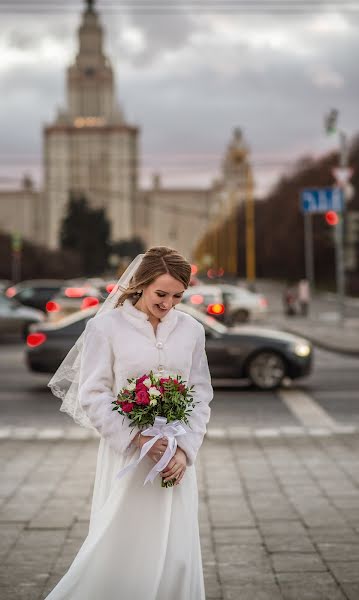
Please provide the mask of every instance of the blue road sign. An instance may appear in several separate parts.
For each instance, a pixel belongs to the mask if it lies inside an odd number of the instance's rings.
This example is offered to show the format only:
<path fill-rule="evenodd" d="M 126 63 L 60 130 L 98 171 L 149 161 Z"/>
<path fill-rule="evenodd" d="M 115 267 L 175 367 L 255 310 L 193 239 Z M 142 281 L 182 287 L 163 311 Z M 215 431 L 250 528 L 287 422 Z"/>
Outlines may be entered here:
<path fill-rule="evenodd" d="M 305 213 L 323 213 L 332 210 L 336 212 L 342 212 L 344 205 L 344 200 L 343 189 L 336 187 L 331 187 L 327 188 L 320 188 L 306 189 L 301 192 L 301 210 Z"/>

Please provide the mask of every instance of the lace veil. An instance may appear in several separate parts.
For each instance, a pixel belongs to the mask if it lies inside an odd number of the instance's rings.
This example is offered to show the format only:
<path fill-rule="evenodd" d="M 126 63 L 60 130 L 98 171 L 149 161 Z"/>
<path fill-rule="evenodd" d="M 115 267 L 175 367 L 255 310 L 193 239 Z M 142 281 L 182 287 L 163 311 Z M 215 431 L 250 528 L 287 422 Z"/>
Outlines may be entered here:
<path fill-rule="evenodd" d="M 65 412 L 71 416 L 76 423 L 82 426 L 93 430 L 95 429 L 79 402 L 78 393 L 78 388 L 84 338 L 84 331 L 79 337 L 47 385 L 51 390 L 53 394 L 62 400 L 60 411 Z M 97 318 L 101 314 L 115 308 L 119 298 L 123 292 L 129 285 L 134 274 L 142 261 L 144 254 L 139 254 L 131 263 L 120 278 L 107 298 L 93 318 Z"/>

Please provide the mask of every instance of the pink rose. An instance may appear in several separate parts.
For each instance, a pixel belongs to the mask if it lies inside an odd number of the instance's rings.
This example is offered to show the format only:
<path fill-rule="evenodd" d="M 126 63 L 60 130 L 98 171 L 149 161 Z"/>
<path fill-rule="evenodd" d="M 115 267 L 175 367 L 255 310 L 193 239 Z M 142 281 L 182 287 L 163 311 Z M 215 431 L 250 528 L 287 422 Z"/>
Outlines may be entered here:
<path fill-rule="evenodd" d="M 149 395 L 146 388 L 144 389 L 146 390 L 139 390 L 136 394 L 136 403 L 138 404 L 145 405 L 149 404 L 150 400 Z"/>
<path fill-rule="evenodd" d="M 126 402 L 122 403 L 122 408 L 123 412 L 127 413 L 132 411 L 134 404 L 131 402 Z"/>

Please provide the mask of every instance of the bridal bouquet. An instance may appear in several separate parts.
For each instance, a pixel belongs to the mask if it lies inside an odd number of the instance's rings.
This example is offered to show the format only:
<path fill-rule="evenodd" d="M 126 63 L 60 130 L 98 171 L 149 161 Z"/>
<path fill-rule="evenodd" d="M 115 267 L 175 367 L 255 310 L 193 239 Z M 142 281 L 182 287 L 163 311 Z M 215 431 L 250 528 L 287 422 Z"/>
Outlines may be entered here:
<path fill-rule="evenodd" d="M 188 387 L 180 376 L 172 377 L 160 377 L 151 372 L 138 378 L 127 379 L 127 384 L 119 393 L 116 400 L 112 402 L 114 411 L 129 418 L 133 426 L 137 426 L 143 435 L 153 436 L 153 439 L 143 445 L 139 459 L 121 471 L 118 476 L 122 477 L 129 469 L 138 464 L 158 439 L 165 436 L 168 440 L 168 445 L 164 454 L 146 478 L 145 482 L 154 480 L 156 476 L 169 462 L 175 453 L 177 446 L 176 436 L 187 433 L 180 423 L 188 424 L 188 418 L 195 404 L 193 397 L 193 386 Z M 162 487 L 172 487 L 176 480 L 165 482 L 162 478 Z"/>

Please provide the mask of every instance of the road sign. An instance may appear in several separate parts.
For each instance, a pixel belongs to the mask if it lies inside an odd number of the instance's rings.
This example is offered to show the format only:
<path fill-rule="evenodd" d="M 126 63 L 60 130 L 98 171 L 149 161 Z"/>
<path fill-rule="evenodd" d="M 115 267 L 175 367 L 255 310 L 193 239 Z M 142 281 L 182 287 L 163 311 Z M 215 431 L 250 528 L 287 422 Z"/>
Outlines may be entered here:
<path fill-rule="evenodd" d="M 346 185 L 352 177 L 354 172 L 354 169 L 349 167 L 335 167 L 332 169 L 332 173 L 336 181 L 337 185 L 341 187 L 345 187 Z"/>
<path fill-rule="evenodd" d="M 328 211 L 342 212 L 344 204 L 343 189 L 336 187 L 330 187 L 328 188 L 320 188 L 306 189 L 301 192 L 301 209 L 303 213 L 324 213 Z"/>

